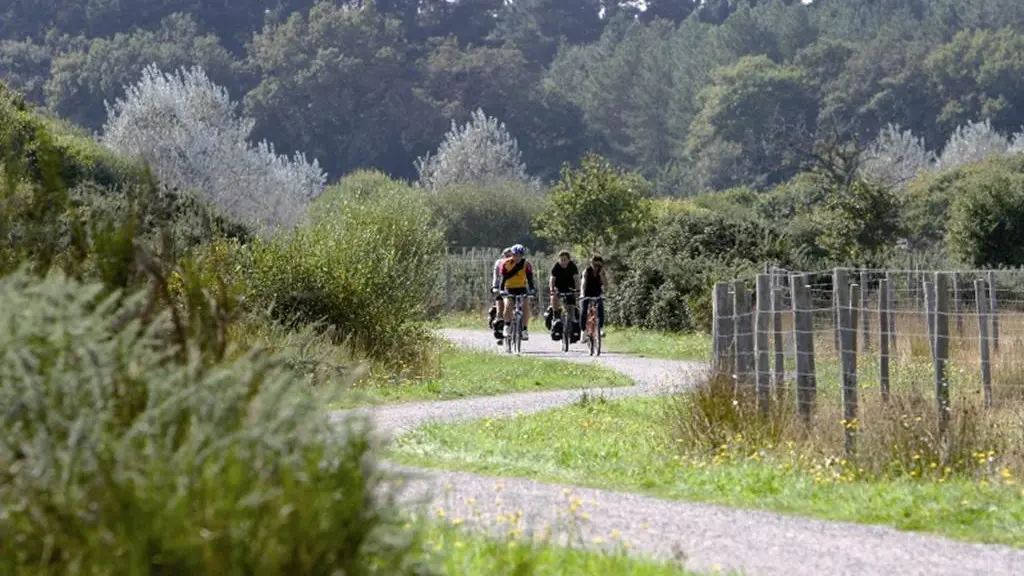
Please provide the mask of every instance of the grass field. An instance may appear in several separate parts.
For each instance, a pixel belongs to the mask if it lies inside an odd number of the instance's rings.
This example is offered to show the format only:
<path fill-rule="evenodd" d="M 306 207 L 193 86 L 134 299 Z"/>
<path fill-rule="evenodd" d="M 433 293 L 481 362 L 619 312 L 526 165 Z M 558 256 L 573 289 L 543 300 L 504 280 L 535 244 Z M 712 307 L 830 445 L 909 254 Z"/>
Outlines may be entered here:
<path fill-rule="evenodd" d="M 845 473 L 834 457 L 801 450 L 799 446 L 781 446 L 771 450 L 745 451 L 743 441 L 723 445 L 718 451 L 686 453 L 674 445 L 670 431 L 675 410 L 670 398 L 645 398 L 609 402 L 597 401 L 522 417 L 446 425 L 429 425 L 400 438 L 396 451 L 397 459 L 406 463 L 451 468 L 487 474 L 520 476 L 597 487 L 643 492 L 657 496 L 803 514 L 829 519 L 889 525 L 900 529 L 932 532 L 960 539 L 1024 546 L 1024 493 L 1014 477 L 1000 474 L 982 481 L 956 477 L 936 478 L 858 479 Z"/>
<path fill-rule="evenodd" d="M 598 550 L 577 546 L 565 547 L 547 543 L 543 538 L 529 540 L 512 530 L 505 536 L 491 538 L 456 526 L 436 522 L 424 530 L 423 545 L 427 562 L 445 574 L 491 576 L 495 575 L 582 576 L 630 575 L 635 576 L 696 576 L 697 573 L 685 570 L 677 563 L 648 559 L 632 555 L 622 546 L 609 550 Z"/>
<path fill-rule="evenodd" d="M 424 378 L 384 378 L 371 376 L 366 378 L 345 394 L 335 407 L 344 408 L 359 405 L 428 400 L 444 400 L 527 391 L 566 389 L 588 386 L 603 387 L 632 385 L 632 381 L 626 376 L 616 371 L 598 366 L 563 362 L 556 360 L 529 358 L 512 358 L 487 352 L 461 350 L 448 345 L 440 354 L 438 374 Z"/>

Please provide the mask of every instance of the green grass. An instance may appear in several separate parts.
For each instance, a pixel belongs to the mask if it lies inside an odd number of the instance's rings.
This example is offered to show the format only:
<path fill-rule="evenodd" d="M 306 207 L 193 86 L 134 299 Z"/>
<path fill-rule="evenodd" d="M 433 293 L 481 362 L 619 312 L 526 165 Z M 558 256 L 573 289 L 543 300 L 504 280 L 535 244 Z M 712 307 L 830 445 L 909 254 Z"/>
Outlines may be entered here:
<path fill-rule="evenodd" d="M 487 330 L 487 319 L 486 312 L 457 312 L 455 313 L 447 313 L 429 321 L 427 325 L 434 328 L 463 329 Z"/>
<path fill-rule="evenodd" d="M 356 405 L 428 400 L 447 400 L 478 396 L 486 396 L 517 392 L 594 387 L 628 386 L 634 384 L 628 377 L 616 371 L 599 366 L 564 362 L 557 360 L 506 356 L 480 351 L 463 350 L 446 345 L 440 355 L 439 375 L 431 378 L 389 379 L 370 377 L 345 394 L 336 407 L 342 408 Z"/>
<path fill-rule="evenodd" d="M 606 337 L 603 344 L 606 351 L 644 357 L 677 360 L 706 360 L 710 357 L 711 345 L 710 335 L 699 333 L 685 333 L 663 332 L 613 326 L 607 326 Z M 455 313 L 442 316 L 430 322 L 430 326 L 436 328 L 463 329 L 472 329 L 481 330 L 486 329 L 486 320 L 485 313 Z"/>
<path fill-rule="evenodd" d="M 608 402 L 598 401 L 521 417 L 445 425 L 431 424 L 400 438 L 396 448 L 396 459 L 412 464 L 439 466 L 487 474 L 519 476 L 598 487 L 642 492 L 662 497 L 774 510 L 838 520 L 887 525 L 906 530 L 931 532 L 963 540 L 1024 546 L 1024 493 L 1011 477 L 1000 483 L 951 478 L 940 480 L 851 481 L 835 473 L 829 464 L 783 449 L 773 454 L 718 454 L 684 457 L 666 438 L 667 399 L 661 397 Z"/>
<path fill-rule="evenodd" d="M 702 361 L 710 358 L 711 340 L 708 334 L 661 332 L 611 326 L 606 331 L 604 346 L 608 351 L 644 357 L 678 360 Z"/>
<path fill-rule="evenodd" d="M 491 538 L 456 527 L 435 524 L 425 531 L 424 544 L 428 562 L 441 569 L 442 573 L 456 575 L 482 575 L 525 574 L 553 576 L 587 575 L 684 576 L 697 574 L 685 570 L 676 563 L 660 561 L 629 555 L 622 545 L 612 550 L 599 550 L 576 547 L 564 547 L 510 536 Z"/>

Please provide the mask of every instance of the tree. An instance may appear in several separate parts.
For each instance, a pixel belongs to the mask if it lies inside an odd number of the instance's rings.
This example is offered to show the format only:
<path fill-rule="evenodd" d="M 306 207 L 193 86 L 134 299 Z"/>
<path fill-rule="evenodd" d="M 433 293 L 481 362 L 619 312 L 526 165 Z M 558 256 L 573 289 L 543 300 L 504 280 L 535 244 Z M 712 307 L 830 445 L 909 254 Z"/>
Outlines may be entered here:
<path fill-rule="evenodd" d="M 778 65 L 763 56 L 741 58 L 736 64 L 716 71 L 713 83 L 700 94 L 701 109 L 692 124 L 687 147 L 704 188 L 723 189 L 746 183 L 768 185 L 785 180 L 795 174 L 799 165 L 799 154 L 808 145 L 807 136 L 814 132 L 819 100 L 813 86 L 802 70 L 795 67 Z"/>
<path fill-rule="evenodd" d="M 917 137 L 909 130 L 902 130 L 897 126 L 888 124 L 862 155 L 859 170 L 861 176 L 873 183 L 892 189 L 900 189 L 920 173 L 932 169 L 936 161 L 936 157 L 934 153 L 926 149 L 923 139 Z"/>
<path fill-rule="evenodd" d="M 937 161 L 937 168 L 942 170 L 977 161 L 991 154 L 1001 154 L 1010 150 L 1011 141 L 994 130 L 991 124 L 987 119 L 981 122 L 969 122 L 965 125 L 957 127 L 955 131 L 951 134 Z"/>
<path fill-rule="evenodd" d="M 1007 132 L 1018 130 L 1024 123 L 1024 78 L 1024 40 L 1019 31 L 1007 28 L 996 30 L 967 30 L 959 32 L 952 41 L 937 48 L 930 54 L 926 62 L 929 83 L 941 107 L 937 120 L 947 133 L 959 125 L 982 119 L 989 119 L 996 131 Z"/>
<path fill-rule="evenodd" d="M 145 68 L 138 83 L 125 88 L 126 95 L 108 107 L 108 119 L 103 128 L 102 143 L 119 153 L 141 157 L 151 164 L 159 180 L 172 187 L 198 191 L 203 198 L 228 215 L 247 223 L 259 223 L 265 230 L 294 225 L 303 215 L 308 204 L 322 192 L 326 178 L 315 159 L 311 164 L 299 153 L 290 159 L 276 154 L 273 145 L 264 140 L 253 146 L 246 140 L 253 126 L 253 119 L 238 116 L 226 90 L 212 82 L 200 68 L 182 69 L 172 75 L 163 73 L 155 65 Z"/>
<path fill-rule="evenodd" d="M 589 152 L 582 160 L 579 168 L 563 167 L 561 180 L 553 188 L 549 204 L 537 219 L 538 234 L 556 243 L 578 244 L 588 251 L 597 251 L 617 245 L 634 237 L 648 221 L 649 207 L 646 201 L 649 185 L 638 173 L 618 170 L 602 157 Z"/>
<path fill-rule="evenodd" d="M 951 184 L 947 239 L 952 253 L 966 264 L 979 267 L 1024 266 L 1024 155 L 994 155 L 978 164 L 963 167 L 954 171 L 959 177 Z"/>
<path fill-rule="evenodd" d="M 420 184 L 432 193 L 449 186 L 471 184 L 479 186 L 491 186 L 510 182 L 533 183 L 523 163 L 516 140 L 509 135 L 504 124 L 484 113 L 482 109 L 478 109 L 467 123 L 458 128 L 454 122 L 434 155 L 427 154 L 416 161 Z"/>
<path fill-rule="evenodd" d="M 894 243 L 900 232 L 898 202 L 892 191 L 884 187 L 871 184 L 862 179 L 856 179 L 849 187 L 834 187 L 829 190 L 826 200 L 815 212 L 813 219 L 820 231 L 817 241 L 828 253 L 833 262 L 870 265 L 880 263 L 885 253 Z"/>
<path fill-rule="evenodd" d="M 118 33 L 109 38 L 92 38 L 84 47 L 67 51 L 54 57 L 50 76 L 45 86 L 47 105 L 56 113 L 91 129 L 99 128 L 104 121 L 105 103 L 121 96 L 123 86 L 136 81 L 142 68 L 152 63 L 163 69 L 199 66 L 218 83 L 236 89 L 235 60 L 220 44 L 216 36 L 202 33 L 197 23 L 188 15 L 174 14 L 161 22 L 158 30 L 139 29 L 128 33 Z"/>
<path fill-rule="evenodd" d="M 257 120 L 256 137 L 271 138 L 286 150 L 302 150 L 320 159 L 329 175 L 339 176 L 358 168 L 375 168 L 399 177 L 412 178 L 412 160 L 447 123 L 435 107 L 423 96 L 417 85 L 421 73 L 400 21 L 377 14 L 373 6 L 319 1 L 307 14 L 293 13 L 286 22 L 266 28 L 249 43 L 248 65 L 259 77 L 259 84 L 245 96 L 245 111 Z"/>

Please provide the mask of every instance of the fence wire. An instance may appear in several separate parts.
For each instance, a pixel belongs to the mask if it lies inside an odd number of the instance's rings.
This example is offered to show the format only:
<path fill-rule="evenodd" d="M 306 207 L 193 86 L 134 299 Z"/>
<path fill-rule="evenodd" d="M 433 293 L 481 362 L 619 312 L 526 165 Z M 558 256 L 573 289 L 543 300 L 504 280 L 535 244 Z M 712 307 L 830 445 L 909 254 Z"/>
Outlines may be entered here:
<path fill-rule="evenodd" d="M 1017 270 L 940 271 L 849 269 L 808 273 L 768 268 L 762 280 L 747 278 L 716 285 L 714 331 L 714 363 L 718 371 L 730 374 L 738 387 L 749 386 L 757 389 L 758 398 L 795 399 L 795 406 L 805 417 L 836 416 L 848 424 L 855 418 L 858 426 L 870 425 L 871 412 L 863 406 L 897 404 L 911 412 L 933 411 L 942 423 L 954 409 L 1012 410 L 1019 420 L 1024 397 L 1024 272 Z"/>

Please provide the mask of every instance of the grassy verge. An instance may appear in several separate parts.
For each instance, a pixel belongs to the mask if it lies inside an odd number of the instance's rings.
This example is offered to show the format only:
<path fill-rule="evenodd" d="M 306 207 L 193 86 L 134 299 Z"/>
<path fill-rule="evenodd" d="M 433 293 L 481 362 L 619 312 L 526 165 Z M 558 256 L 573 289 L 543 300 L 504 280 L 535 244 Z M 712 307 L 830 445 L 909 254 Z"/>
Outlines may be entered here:
<path fill-rule="evenodd" d="M 569 363 L 556 360 L 527 358 L 511 358 L 486 352 L 462 350 L 446 345 L 439 355 L 439 364 L 436 374 L 423 377 L 394 377 L 372 376 L 365 378 L 344 396 L 337 404 L 338 408 L 364 404 L 373 404 L 425 400 L 444 400 L 518 392 L 563 389 L 587 386 L 599 387 L 628 386 L 633 384 L 628 377 L 616 371 L 594 365 Z"/>
<path fill-rule="evenodd" d="M 653 331 L 612 326 L 606 328 L 606 337 L 603 343 L 606 351 L 644 357 L 678 360 L 706 360 L 710 356 L 711 342 L 710 335 L 697 333 L 693 334 Z M 486 329 L 486 319 L 484 313 L 459 313 L 442 316 L 430 322 L 430 326 L 436 328 L 465 329 Z"/>
<path fill-rule="evenodd" d="M 890 525 L 900 529 L 932 532 L 959 539 L 1024 546 L 1024 493 L 1013 478 L 999 473 L 981 481 L 953 476 L 923 480 L 909 477 L 864 479 L 847 474 L 838 459 L 803 450 L 790 443 L 770 449 L 746 451 L 742 442 L 725 443 L 716 451 L 680 451 L 668 430 L 675 411 L 671 402 L 661 397 L 608 402 L 596 401 L 523 417 L 446 425 L 429 425 L 400 439 L 396 457 L 408 463 L 471 470 L 480 473 L 522 476 L 599 487 L 637 491 L 665 497 L 805 514 L 830 519 Z"/>
<path fill-rule="evenodd" d="M 706 360 L 710 357 L 711 340 L 709 335 L 697 333 L 690 334 L 652 331 L 612 326 L 606 330 L 605 347 L 609 351 L 643 357 L 677 360 Z"/>
<path fill-rule="evenodd" d="M 548 543 L 544 539 L 530 540 L 513 536 L 491 538 L 446 524 L 435 524 L 425 531 L 423 542 L 427 562 L 447 574 L 483 575 L 526 574 L 557 576 L 627 574 L 639 576 L 689 576 L 697 573 L 684 570 L 677 563 L 660 561 L 633 556 L 622 546 L 608 550 L 598 550 L 579 547 L 564 547 Z"/>

